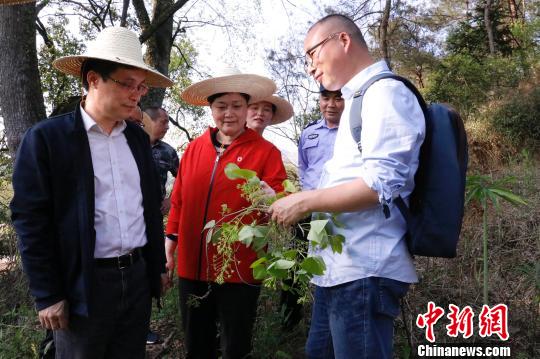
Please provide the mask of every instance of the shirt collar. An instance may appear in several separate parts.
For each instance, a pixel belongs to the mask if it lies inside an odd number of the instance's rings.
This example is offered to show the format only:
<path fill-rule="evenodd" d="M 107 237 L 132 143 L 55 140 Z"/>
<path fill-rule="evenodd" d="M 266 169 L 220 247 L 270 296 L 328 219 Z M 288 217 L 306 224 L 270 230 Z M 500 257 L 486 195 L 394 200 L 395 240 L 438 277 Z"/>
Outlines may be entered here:
<path fill-rule="evenodd" d="M 337 129 L 339 127 L 336 127 L 332 128 L 328 127 L 326 119 L 325 120 L 324 116 L 314 125 L 314 129 L 325 128 L 329 130 L 331 130 L 335 128 Z"/>
<path fill-rule="evenodd" d="M 82 105 L 80 107 L 83 123 L 86 131 L 89 132 L 92 130 L 105 134 L 103 130 L 101 128 L 95 121 L 85 110 Z M 119 126 L 118 124 L 114 127 L 112 133 L 111 131 L 111 135 L 115 135 L 119 133 L 123 132 L 127 125 L 125 121 L 122 121 Z"/>
<path fill-rule="evenodd" d="M 343 86 L 341 90 L 343 98 L 348 100 L 352 98 L 355 92 L 359 90 L 362 85 L 367 82 L 370 78 L 379 73 L 384 72 L 388 72 L 390 71 L 384 59 L 365 68 L 358 73 Z"/>

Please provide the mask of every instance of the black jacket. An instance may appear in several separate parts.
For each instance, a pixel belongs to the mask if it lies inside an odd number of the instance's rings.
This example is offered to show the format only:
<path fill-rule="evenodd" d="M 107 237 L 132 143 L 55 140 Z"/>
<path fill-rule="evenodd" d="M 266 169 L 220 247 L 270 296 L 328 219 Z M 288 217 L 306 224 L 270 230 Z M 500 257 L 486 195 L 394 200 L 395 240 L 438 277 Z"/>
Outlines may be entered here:
<path fill-rule="evenodd" d="M 27 131 L 18 150 L 13 177 L 14 196 L 11 203 L 12 220 L 19 238 L 19 247 L 24 269 L 29 279 L 29 286 L 39 311 L 63 299 L 68 301 L 71 313 L 87 316 L 93 311 L 88 305 L 92 280 L 95 240 L 94 217 L 94 173 L 88 139 L 81 115 L 79 105 L 75 111 L 42 121 Z M 143 255 L 146 260 L 152 295 L 158 297 L 160 293 L 160 274 L 165 272 L 165 259 L 162 217 L 160 211 L 160 189 L 147 135 L 138 125 L 128 122 L 124 133 L 139 170 L 148 244 L 143 249 Z"/>

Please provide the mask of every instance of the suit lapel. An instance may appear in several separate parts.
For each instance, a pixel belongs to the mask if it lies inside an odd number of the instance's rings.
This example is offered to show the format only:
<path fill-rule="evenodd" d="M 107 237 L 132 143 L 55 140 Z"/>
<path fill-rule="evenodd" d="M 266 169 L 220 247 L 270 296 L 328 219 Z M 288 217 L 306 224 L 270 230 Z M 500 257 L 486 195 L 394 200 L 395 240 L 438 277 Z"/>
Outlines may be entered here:
<path fill-rule="evenodd" d="M 77 195 L 79 198 L 78 214 L 79 218 L 79 229 L 81 234 L 82 258 L 93 259 L 95 244 L 95 231 L 94 227 L 95 203 L 94 173 L 88 137 L 85 129 L 80 110 L 80 106 L 77 106 L 74 117 L 72 141 L 72 154 L 75 165 L 77 177 Z"/>

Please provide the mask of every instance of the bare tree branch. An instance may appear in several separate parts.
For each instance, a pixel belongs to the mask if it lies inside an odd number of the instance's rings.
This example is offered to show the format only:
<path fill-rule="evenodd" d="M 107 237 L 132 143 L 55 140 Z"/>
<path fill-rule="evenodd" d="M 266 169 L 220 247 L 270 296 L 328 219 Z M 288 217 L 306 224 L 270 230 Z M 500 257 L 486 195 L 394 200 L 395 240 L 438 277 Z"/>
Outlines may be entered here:
<path fill-rule="evenodd" d="M 121 18 L 120 25 L 122 27 L 126 27 L 127 23 L 127 17 L 128 9 L 130 4 L 130 0 L 123 0 L 123 5 Z"/>
<path fill-rule="evenodd" d="M 204 77 L 204 75 L 194 67 L 191 64 L 187 58 L 184 54 L 181 48 L 175 44 L 173 44 L 173 47 L 177 49 L 188 68 L 193 69 L 199 76 Z"/>
<path fill-rule="evenodd" d="M 36 4 L 36 17 L 43 8 L 44 8 L 49 4 L 50 0 L 44 0 Z"/>
<path fill-rule="evenodd" d="M 150 25 L 150 19 L 144 3 L 144 0 L 133 0 L 132 3 L 135 10 L 136 15 L 139 21 L 139 23 L 142 29 L 147 29 Z"/>
<path fill-rule="evenodd" d="M 189 0 L 178 0 L 165 11 L 161 13 L 157 19 L 153 19 L 151 24 L 146 28 L 143 27 L 143 31 L 139 38 L 140 42 L 143 43 L 151 36 L 152 36 L 155 31 L 177 11 Z M 142 1 L 141 0 L 136 1 Z"/>
<path fill-rule="evenodd" d="M 175 126 L 185 133 L 187 138 L 190 143 L 193 139 L 187 129 L 179 124 L 178 120 L 178 116 L 180 112 L 180 110 L 176 113 L 176 117 L 174 120 L 170 115 L 169 117 L 169 121 Z"/>
<path fill-rule="evenodd" d="M 111 5 L 112 0 L 109 0 L 106 6 L 104 10 L 103 8 L 103 22 L 105 22 L 105 19 L 107 15 L 109 15 L 109 19 L 111 23 L 111 25 L 114 25 L 114 22 L 112 16 L 112 12 L 110 11 Z"/>
<path fill-rule="evenodd" d="M 38 32 L 42 38 L 45 44 L 49 49 L 53 49 L 54 48 L 54 44 L 48 35 L 48 34 L 45 27 L 39 18 L 40 17 L 36 17 L 36 28 Z"/>

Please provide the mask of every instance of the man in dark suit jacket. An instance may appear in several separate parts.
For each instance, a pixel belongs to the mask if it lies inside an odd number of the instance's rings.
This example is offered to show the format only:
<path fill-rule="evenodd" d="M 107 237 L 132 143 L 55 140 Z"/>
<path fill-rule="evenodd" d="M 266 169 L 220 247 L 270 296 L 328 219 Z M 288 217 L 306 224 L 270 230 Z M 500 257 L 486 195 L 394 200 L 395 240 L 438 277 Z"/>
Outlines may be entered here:
<path fill-rule="evenodd" d="M 42 326 L 54 331 L 57 358 L 144 358 L 146 336 L 151 308 L 151 296 L 158 297 L 167 286 L 159 186 L 147 135 L 138 125 L 126 121 L 150 86 L 163 87 L 173 85 L 169 79 L 143 63 L 141 47 L 136 34 L 124 28 L 106 28 L 89 44 L 85 55 L 60 58 L 53 63 L 60 71 L 80 77 L 87 92 L 86 100 L 73 112 L 42 121 L 27 131 L 18 151 L 13 178 L 14 195 L 11 205 L 13 223 L 18 234 L 21 257 Z"/>

